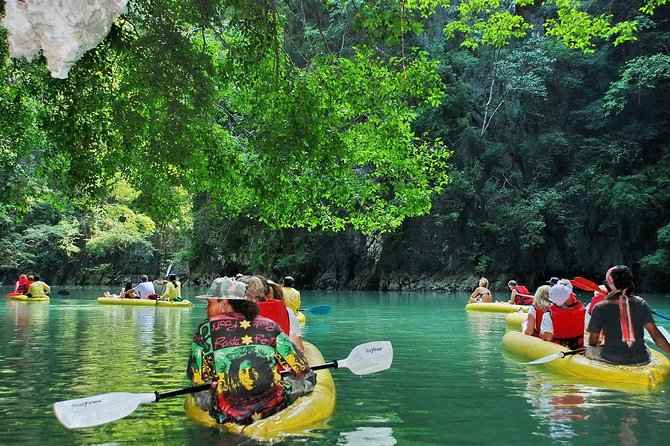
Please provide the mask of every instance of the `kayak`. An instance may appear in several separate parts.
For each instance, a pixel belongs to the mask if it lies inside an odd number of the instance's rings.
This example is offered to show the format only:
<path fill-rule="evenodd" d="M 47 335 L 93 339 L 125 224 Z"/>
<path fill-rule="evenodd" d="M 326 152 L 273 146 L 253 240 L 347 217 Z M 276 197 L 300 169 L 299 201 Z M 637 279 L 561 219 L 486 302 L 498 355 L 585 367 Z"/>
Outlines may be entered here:
<path fill-rule="evenodd" d="M 297 319 L 298 321 L 301 326 L 305 324 L 306 322 L 306 316 L 304 312 L 300 311 L 298 311 L 297 314 Z"/>
<path fill-rule="evenodd" d="M 513 312 L 515 313 L 510 313 L 506 316 L 505 321 L 506 327 L 506 331 L 514 330 L 521 331 L 522 323 L 526 321 L 527 317 L 527 313 Z"/>
<path fill-rule="evenodd" d="M 268 441 L 277 439 L 292 433 L 300 433 L 313 426 L 318 422 L 330 416 L 335 409 L 336 394 L 334 382 L 331 373 L 327 368 L 315 371 L 317 378 L 316 386 L 312 392 L 298 399 L 289 407 L 278 413 L 249 425 L 243 426 L 232 423 L 219 424 L 196 404 L 192 395 L 186 395 L 184 406 L 187 416 L 193 421 L 203 426 L 220 428 L 232 433 L 244 435 L 259 441 Z M 319 350 L 312 343 L 304 342 L 305 354 L 311 366 L 325 362 Z"/>
<path fill-rule="evenodd" d="M 651 364 L 640 366 L 614 365 L 587 359 L 584 355 L 576 354 L 553 360 L 544 364 L 545 366 L 563 374 L 578 377 L 583 379 L 604 382 L 642 386 L 656 386 L 664 382 L 670 375 L 670 360 L 661 353 L 651 348 Z M 569 351 L 569 349 L 553 342 L 544 341 L 539 338 L 525 335 L 518 331 L 509 331 L 502 338 L 504 348 L 529 360 L 533 360 L 563 351 Z"/>
<path fill-rule="evenodd" d="M 477 302 L 475 303 L 468 303 L 465 307 L 466 310 L 471 311 L 479 311 L 494 312 L 507 313 L 516 312 L 520 309 L 526 314 L 528 310 L 528 306 L 516 305 L 498 302 L 490 303 L 481 303 Z"/>
<path fill-rule="evenodd" d="M 6 295 L 7 298 L 13 300 L 27 302 L 47 302 L 51 301 L 49 296 L 34 297 L 30 297 L 20 294 L 10 293 Z"/>
<path fill-rule="evenodd" d="M 167 307 L 191 307 L 192 303 L 188 300 L 178 301 L 180 302 L 171 301 L 167 301 L 144 299 L 134 299 L 126 298 L 122 299 L 117 297 L 100 297 L 96 300 L 101 304 L 110 305 L 122 305 L 143 306 L 156 307 L 154 306 Z"/>

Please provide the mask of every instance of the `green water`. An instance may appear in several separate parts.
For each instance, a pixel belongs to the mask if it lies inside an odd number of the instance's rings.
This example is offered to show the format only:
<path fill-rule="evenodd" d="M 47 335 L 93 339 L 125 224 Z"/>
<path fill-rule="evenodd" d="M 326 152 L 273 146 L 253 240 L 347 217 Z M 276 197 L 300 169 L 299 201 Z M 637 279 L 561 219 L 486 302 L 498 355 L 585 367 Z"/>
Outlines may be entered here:
<path fill-rule="evenodd" d="M 467 297 L 462 293 L 361 293 L 303 292 L 304 305 L 329 304 L 334 308 L 330 316 L 310 316 L 303 337 L 318 346 L 327 360 L 345 358 L 353 346 L 364 341 L 391 340 L 396 354 L 391 370 L 363 377 L 352 376 L 347 369 L 333 371 L 338 393 L 335 414 L 313 436 L 285 439 L 281 445 L 534 445 L 542 444 L 589 445 L 668 445 L 670 422 L 668 407 L 668 385 L 647 392 L 635 393 L 584 385 L 578 381 L 519 364 L 518 359 L 502 352 L 501 338 L 504 333 L 504 314 L 468 313 L 463 308 Z M 26 303 L 7 300 L 0 305 L 0 445 L 119 445 L 142 444 L 183 445 L 256 445 L 248 439 L 193 425 L 183 414 L 181 397 L 144 405 L 125 419 L 86 430 L 65 430 L 54 417 L 51 406 L 57 401 L 115 391 L 137 392 L 166 391 L 186 386 L 185 365 L 192 332 L 205 315 L 205 304 L 198 301 L 193 309 L 111 306 L 99 305 L 95 299 L 104 290 L 98 287 L 70 288 L 71 296 L 54 296 L 50 304 Z M 670 301 L 664 296 L 644 296 L 659 313 L 670 315 Z M 186 290 L 186 298 L 203 290 Z M 667 328 L 670 323 L 656 319 Z"/>

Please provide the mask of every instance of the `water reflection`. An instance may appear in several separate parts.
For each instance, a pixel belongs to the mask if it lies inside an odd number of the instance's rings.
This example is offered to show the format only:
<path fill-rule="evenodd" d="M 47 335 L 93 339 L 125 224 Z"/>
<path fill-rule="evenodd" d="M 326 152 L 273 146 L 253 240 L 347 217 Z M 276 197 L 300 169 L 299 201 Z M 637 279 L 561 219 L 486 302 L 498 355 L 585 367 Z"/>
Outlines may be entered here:
<path fill-rule="evenodd" d="M 306 292 L 303 302 L 333 305 L 332 315 L 309 317 L 305 338 L 317 345 L 327 360 L 346 358 L 353 346 L 370 340 L 392 340 L 395 354 L 392 369 L 358 378 L 344 368 L 333 371 L 338 394 L 336 411 L 326 424 L 315 427 L 311 434 L 284 438 L 277 442 L 283 446 L 324 445 L 409 445 L 512 444 L 519 446 L 543 444 L 572 444 L 593 446 L 667 444 L 670 422 L 666 396 L 670 383 L 654 389 L 614 389 L 519 364 L 518 357 L 508 358 L 500 342 L 505 329 L 504 314 L 467 313 L 463 307 L 467 296 L 437 293 L 334 293 Z M 46 306 L 7 301 L 0 308 L 0 445 L 114 445 L 118 444 L 207 445 L 260 445 L 255 441 L 193 424 L 184 414 L 182 398 L 169 398 L 154 404 L 146 404 L 124 419 L 91 429 L 66 430 L 54 417 L 51 405 L 56 401 L 114 391 L 143 392 L 175 390 L 189 385 L 184 372 L 193 330 L 205 317 L 203 302 L 190 309 L 106 306 L 96 303 L 100 288 L 74 289 L 68 299 L 55 298 Z M 661 297 L 649 305 L 670 315 L 670 300 Z"/>
<path fill-rule="evenodd" d="M 337 443 L 340 444 L 350 446 L 368 446 L 372 445 L 379 446 L 389 446 L 396 445 L 397 442 L 393 435 L 393 430 L 389 427 L 360 427 L 352 432 L 344 432 L 342 435 L 342 439 Z"/>
<path fill-rule="evenodd" d="M 544 428 L 540 433 L 554 439 L 569 439 L 585 433 L 578 433 L 575 429 L 574 421 L 582 421 L 588 416 L 585 407 L 585 393 L 583 389 L 568 385 L 558 385 L 546 381 L 536 376 L 527 381 L 526 391 L 524 395 L 533 408 L 530 415 L 540 419 L 540 427 Z"/>

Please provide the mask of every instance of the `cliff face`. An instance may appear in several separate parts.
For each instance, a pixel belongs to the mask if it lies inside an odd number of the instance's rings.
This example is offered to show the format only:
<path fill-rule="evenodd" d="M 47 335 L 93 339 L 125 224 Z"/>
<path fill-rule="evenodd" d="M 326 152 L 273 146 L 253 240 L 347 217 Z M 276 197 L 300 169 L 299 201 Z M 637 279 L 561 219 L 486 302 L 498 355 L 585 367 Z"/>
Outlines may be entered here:
<path fill-rule="evenodd" d="M 114 20 L 125 10 L 127 0 L 91 0 L 87 1 L 75 0 L 32 0 L 28 1 L 16 0 L 5 0 L 5 16 L 1 24 L 8 30 L 8 39 L 10 55 L 14 58 L 25 58 L 30 62 L 42 51 L 53 78 L 67 78 L 71 66 L 88 51 L 100 43 L 108 33 Z"/>

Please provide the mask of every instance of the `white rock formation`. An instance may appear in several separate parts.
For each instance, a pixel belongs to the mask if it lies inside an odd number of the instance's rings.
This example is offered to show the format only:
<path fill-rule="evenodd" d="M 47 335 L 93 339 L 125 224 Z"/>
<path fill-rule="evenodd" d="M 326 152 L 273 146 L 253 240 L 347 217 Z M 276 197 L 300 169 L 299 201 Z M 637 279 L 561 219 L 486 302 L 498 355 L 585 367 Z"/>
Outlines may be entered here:
<path fill-rule="evenodd" d="M 125 9 L 128 0 L 5 0 L 5 17 L 1 24 L 8 30 L 8 39 L 10 55 L 15 58 L 25 57 L 30 62 L 42 50 L 53 78 L 67 78 L 70 68 L 87 51 L 93 48 L 105 38 L 109 31 L 113 22 Z"/>

